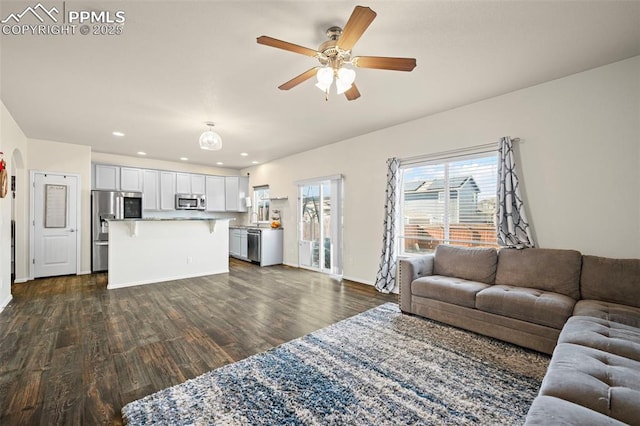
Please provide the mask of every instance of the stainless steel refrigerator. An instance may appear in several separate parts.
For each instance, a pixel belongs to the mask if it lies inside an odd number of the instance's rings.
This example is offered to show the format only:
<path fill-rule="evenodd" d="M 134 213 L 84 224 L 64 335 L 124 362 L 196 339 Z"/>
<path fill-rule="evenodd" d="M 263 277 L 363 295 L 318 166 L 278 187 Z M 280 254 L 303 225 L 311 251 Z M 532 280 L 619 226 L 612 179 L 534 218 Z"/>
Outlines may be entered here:
<path fill-rule="evenodd" d="M 134 192 L 110 191 L 101 191 L 93 190 L 92 195 L 92 272 L 108 271 L 109 220 L 114 219 L 133 219 L 142 217 L 142 193 Z"/>

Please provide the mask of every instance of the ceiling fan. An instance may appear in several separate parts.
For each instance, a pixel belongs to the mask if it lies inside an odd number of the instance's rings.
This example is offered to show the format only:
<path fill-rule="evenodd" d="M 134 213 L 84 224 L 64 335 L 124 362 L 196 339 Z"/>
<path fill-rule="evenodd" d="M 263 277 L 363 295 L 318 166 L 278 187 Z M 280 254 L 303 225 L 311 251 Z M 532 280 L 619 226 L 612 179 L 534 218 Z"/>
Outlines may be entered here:
<path fill-rule="evenodd" d="M 325 92 L 325 99 L 328 99 L 329 88 L 335 79 L 338 94 L 344 93 L 349 102 L 360 97 L 360 93 L 354 83 L 355 71 L 344 65 L 350 65 L 361 68 L 382 69 L 400 71 L 412 71 L 416 65 L 416 58 L 379 57 L 371 56 L 351 56 L 351 50 L 356 43 L 378 14 L 368 7 L 356 6 L 345 26 L 344 29 L 336 26 L 329 28 L 326 33 L 329 40 L 321 44 L 317 50 L 312 49 L 263 35 L 257 38 L 257 43 L 313 57 L 319 60 L 321 66 L 316 66 L 308 70 L 279 86 L 280 90 L 288 90 L 316 75 L 318 82 L 316 86 Z"/>

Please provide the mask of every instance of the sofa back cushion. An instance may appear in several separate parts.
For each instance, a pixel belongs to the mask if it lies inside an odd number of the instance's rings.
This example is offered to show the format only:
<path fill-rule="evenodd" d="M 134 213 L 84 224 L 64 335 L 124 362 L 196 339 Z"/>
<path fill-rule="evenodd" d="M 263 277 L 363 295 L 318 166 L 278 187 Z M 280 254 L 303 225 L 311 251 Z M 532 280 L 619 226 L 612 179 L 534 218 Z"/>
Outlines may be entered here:
<path fill-rule="evenodd" d="M 498 262 L 495 284 L 533 288 L 565 295 L 576 300 L 580 298 L 579 282 L 580 278 L 582 257 L 580 252 L 572 250 L 529 248 L 525 249 L 512 249 L 504 248 L 499 251 Z"/>
<path fill-rule="evenodd" d="M 488 284 L 494 284 L 496 272 L 497 256 L 497 251 L 492 248 L 471 248 L 446 245 L 439 245 L 436 249 L 434 261 L 434 269 L 433 274 L 451 277 L 455 277 Z"/>
<path fill-rule="evenodd" d="M 584 255 L 580 286 L 582 299 L 590 299 L 622 304 L 636 307 L 640 307 L 640 259 L 616 259 Z"/>

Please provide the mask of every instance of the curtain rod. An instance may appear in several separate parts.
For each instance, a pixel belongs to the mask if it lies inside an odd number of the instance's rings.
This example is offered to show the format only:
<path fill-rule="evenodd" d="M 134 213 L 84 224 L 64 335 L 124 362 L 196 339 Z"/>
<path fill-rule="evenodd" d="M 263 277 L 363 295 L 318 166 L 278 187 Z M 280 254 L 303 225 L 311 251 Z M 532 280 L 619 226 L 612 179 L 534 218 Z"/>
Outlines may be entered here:
<path fill-rule="evenodd" d="M 496 142 L 464 148 L 436 153 L 403 158 L 399 159 L 401 164 L 410 164 L 414 162 L 418 162 L 428 160 L 433 160 L 452 157 L 461 156 L 469 154 L 474 154 L 491 151 L 496 149 L 499 141 Z M 520 137 L 515 137 L 510 139 L 514 142 L 520 142 Z"/>

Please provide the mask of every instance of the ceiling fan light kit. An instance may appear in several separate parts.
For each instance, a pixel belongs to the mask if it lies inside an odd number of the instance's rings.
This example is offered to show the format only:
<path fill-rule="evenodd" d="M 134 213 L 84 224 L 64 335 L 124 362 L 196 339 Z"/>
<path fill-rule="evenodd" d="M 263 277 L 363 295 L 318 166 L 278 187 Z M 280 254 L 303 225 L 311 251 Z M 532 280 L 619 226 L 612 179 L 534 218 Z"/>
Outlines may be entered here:
<path fill-rule="evenodd" d="M 315 50 L 266 36 L 257 37 L 257 43 L 317 58 L 321 65 L 310 69 L 279 86 L 280 90 L 288 90 L 316 75 L 317 81 L 316 87 L 325 92 L 327 101 L 330 87 L 335 77 L 337 93 L 344 94 L 349 101 L 359 98 L 360 94 L 355 84 L 355 70 L 343 66 L 347 64 L 360 68 L 381 69 L 400 71 L 412 71 L 416 65 L 416 58 L 377 57 L 369 56 L 351 57 L 351 49 L 376 17 L 376 13 L 368 7 L 356 6 L 344 28 L 333 26 L 326 31 L 329 40 L 321 44 L 319 48 Z"/>
<path fill-rule="evenodd" d="M 336 80 L 337 94 L 342 94 L 351 88 L 355 80 L 356 75 L 354 70 L 349 68 L 343 68 L 338 69 L 338 74 Z"/>
<path fill-rule="evenodd" d="M 206 150 L 216 151 L 222 149 L 222 140 L 220 136 L 215 132 L 213 132 L 212 128 L 215 124 L 211 122 L 206 122 L 207 126 L 209 126 L 209 130 L 206 131 L 201 134 L 199 140 L 199 144 L 201 149 Z"/>
<path fill-rule="evenodd" d="M 316 87 L 317 87 L 324 92 L 328 91 L 333 81 L 333 70 L 328 67 L 323 67 L 318 69 L 316 75 L 317 81 Z"/>

